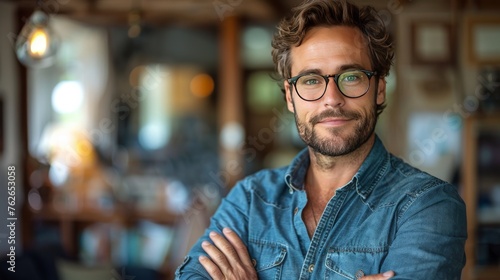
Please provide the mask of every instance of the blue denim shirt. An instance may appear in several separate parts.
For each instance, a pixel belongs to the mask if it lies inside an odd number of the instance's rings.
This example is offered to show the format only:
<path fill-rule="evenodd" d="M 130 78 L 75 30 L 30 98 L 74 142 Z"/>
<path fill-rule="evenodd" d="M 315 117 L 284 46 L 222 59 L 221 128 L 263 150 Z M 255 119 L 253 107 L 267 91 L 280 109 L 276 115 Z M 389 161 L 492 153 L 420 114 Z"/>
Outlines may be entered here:
<path fill-rule="evenodd" d="M 209 227 L 176 271 L 176 279 L 211 279 L 198 260 L 199 255 L 206 255 L 201 247 L 201 241 L 210 240 L 207 234 L 211 231 L 221 232 L 225 226 L 233 229 L 247 246 L 260 279 L 356 279 L 363 275 L 370 275 L 392 270 L 397 274 L 391 279 L 459 279 L 465 260 L 464 245 L 467 236 L 465 206 L 455 187 L 410 166 L 386 151 L 378 137 L 373 147 L 365 161 L 349 183 L 338 190 L 328 203 L 321 217 L 314 235 L 310 239 L 302 217 L 302 212 L 308 200 L 303 189 L 305 175 L 310 161 L 307 149 L 301 151 L 287 168 L 261 171 L 242 180 L 232 189 L 213 216 Z"/>

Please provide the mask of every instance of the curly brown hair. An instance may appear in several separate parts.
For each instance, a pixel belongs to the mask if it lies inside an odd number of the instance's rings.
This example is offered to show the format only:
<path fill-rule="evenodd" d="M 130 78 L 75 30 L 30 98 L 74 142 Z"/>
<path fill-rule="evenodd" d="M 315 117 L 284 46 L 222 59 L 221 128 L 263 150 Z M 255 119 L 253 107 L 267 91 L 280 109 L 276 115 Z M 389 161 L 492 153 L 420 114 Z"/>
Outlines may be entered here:
<path fill-rule="evenodd" d="M 292 10 L 292 15 L 282 20 L 277 27 L 277 31 L 273 37 L 272 46 L 272 56 L 275 65 L 279 80 L 283 81 L 291 77 L 291 48 L 301 44 L 307 32 L 314 27 L 323 26 L 348 26 L 358 28 L 361 32 L 369 48 L 372 70 L 377 72 L 378 77 L 386 77 L 389 73 L 392 63 L 394 55 L 393 39 L 387 31 L 385 25 L 375 9 L 371 6 L 359 7 L 345 0 L 307 0 Z M 382 111 L 383 107 L 376 111 Z"/>

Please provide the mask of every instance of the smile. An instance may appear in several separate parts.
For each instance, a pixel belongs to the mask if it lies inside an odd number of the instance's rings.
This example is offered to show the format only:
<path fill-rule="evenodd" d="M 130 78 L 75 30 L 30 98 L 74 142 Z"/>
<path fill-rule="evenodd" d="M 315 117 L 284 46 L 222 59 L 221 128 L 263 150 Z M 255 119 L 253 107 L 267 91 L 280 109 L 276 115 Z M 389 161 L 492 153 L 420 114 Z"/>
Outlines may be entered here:
<path fill-rule="evenodd" d="M 329 126 L 339 126 L 344 125 L 353 119 L 339 118 L 327 118 L 323 119 L 316 123 Z"/>

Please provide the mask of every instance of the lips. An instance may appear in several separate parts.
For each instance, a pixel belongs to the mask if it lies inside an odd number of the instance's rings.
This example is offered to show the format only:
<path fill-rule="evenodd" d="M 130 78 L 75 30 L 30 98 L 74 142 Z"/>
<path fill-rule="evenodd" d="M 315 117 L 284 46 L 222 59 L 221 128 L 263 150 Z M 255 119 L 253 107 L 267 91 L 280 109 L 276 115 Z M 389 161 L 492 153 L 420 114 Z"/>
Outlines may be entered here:
<path fill-rule="evenodd" d="M 354 120 L 359 118 L 358 114 L 354 112 L 349 112 L 342 110 L 335 111 L 331 110 L 329 111 L 325 111 L 315 116 L 311 119 L 311 123 L 314 125 L 318 123 L 342 124 L 348 121 Z"/>
<path fill-rule="evenodd" d="M 335 125 L 339 124 L 343 124 L 352 119 L 342 118 L 326 118 L 319 121 L 318 122 L 318 123 L 329 124 Z"/>

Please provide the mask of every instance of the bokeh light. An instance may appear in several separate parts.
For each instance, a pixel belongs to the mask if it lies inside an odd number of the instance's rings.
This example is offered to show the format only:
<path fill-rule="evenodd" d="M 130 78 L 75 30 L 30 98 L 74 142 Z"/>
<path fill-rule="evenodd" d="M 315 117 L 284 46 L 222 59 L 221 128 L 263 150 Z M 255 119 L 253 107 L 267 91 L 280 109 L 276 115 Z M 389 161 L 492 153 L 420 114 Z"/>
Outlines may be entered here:
<path fill-rule="evenodd" d="M 202 73 L 204 74 L 199 74 L 193 77 L 193 78 L 190 83 L 190 89 L 193 94 L 194 95 L 202 98 L 210 96 L 213 93 L 214 89 L 214 81 L 213 79 L 210 75 Z"/>
<path fill-rule="evenodd" d="M 65 114 L 72 113 L 78 110 L 83 103 L 84 93 L 83 88 L 80 82 L 76 81 L 60 81 L 56 86 L 53 91 L 52 96 L 52 106 L 55 112 L 61 114 Z"/>

